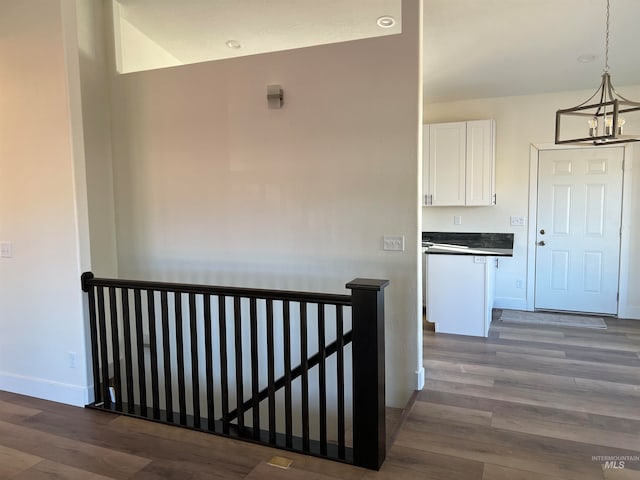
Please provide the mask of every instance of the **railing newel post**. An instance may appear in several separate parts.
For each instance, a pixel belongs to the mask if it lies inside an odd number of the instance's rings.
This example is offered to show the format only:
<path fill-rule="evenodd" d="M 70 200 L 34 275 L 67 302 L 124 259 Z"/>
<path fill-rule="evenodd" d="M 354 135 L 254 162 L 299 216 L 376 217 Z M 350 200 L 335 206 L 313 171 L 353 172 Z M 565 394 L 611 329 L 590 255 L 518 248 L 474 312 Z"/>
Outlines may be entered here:
<path fill-rule="evenodd" d="M 89 322 L 91 354 L 91 358 L 93 382 L 94 404 L 101 402 L 100 378 L 99 355 L 99 350 L 97 332 L 97 326 L 95 300 L 95 294 L 94 287 L 89 285 L 89 281 L 94 278 L 94 274 L 89 271 L 81 274 L 81 287 L 83 292 L 87 293 L 87 305 L 89 317 Z"/>
<path fill-rule="evenodd" d="M 89 271 L 87 272 L 82 273 L 81 278 L 81 288 L 83 292 L 88 293 L 91 287 L 89 285 L 89 281 L 94 278 L 94 274 Z"/>
<path fill-rule="evenodd" d="M 352 291 L 352 317 L 353 393 L 353 461 L 356 466 L 378 470 L 384 461 L 386 454 L 385 401 L 385 346 L 384 323 L 384 288 L 389 284 L 388 280 L 365 279 L 357 278 L 345 286 Z"/>

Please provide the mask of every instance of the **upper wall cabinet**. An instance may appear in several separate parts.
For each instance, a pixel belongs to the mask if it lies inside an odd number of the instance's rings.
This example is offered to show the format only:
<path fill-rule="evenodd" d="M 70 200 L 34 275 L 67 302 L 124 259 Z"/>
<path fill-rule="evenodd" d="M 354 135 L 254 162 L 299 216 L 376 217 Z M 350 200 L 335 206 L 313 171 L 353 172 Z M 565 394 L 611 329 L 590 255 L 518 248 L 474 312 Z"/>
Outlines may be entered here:
<path fill-rule="evenodd" d="M 474 121 L 433 124 L 424 125 L 423 140 L 423 206 L 486 206 L 495 205 L 495 120 L 479 120 Z"/>

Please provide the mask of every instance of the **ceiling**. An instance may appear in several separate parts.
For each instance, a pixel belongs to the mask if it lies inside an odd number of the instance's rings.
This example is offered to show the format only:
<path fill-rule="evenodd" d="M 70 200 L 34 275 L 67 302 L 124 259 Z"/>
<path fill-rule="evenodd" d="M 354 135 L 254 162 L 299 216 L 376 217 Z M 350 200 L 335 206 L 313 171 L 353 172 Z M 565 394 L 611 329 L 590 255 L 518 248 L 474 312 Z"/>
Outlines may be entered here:
<path fill-rule="evenodd" d="M 112 0 L 116 35 L 116 57 L 120 73 L 235 57 L 400 33 L 402 20 L 401 11 L 401 0 Z M 378 26 L 377 21 L 382 16 L 392 16 L 397 23 L 387 28 Z"/>
<path fill-rule="evenodd" d="M 426 103 L 486 97 L 519 95 L 581 89 L 596 89 L 604 64 L 605 14 L 606 0 L 424 0 L 424 93 Z M 401 0 L 113 0 L 117 34 L 120 29 L 120 42 L 116 42 L 120 73 L 133 71 L 370 37 L 400 32 Z M 640 0 L 611 0 L 610 66 L 613 83 L 624 96 L 621 86 L 640 84 Z M 381 15 L 393 15 L 399 23 L 390 29 L 382 29 L 374 22 Z M 225 44 L 229 40 L 240 42 L 241 48 L 230 48 Z M 129 40 L 137 45 L 132 53 L 125 51 Z M 584 64 L 577 60 L 581 56 L 588 56 L 593 60 Z"/>
<path fill-rule="evenodd" d="M 606 0 L 424 0 L 424 94 L 426 103 L 464 99 L 542 93 L 569 90 L 598 88 L 604 64 L 605 22 Z M 623 85 L 640 84 L 640 40 L 640 0 L 611 0 L 609 65 L 614 86 L 624 95 Z M 589 63 L 582 63 L 577 60 L 582 54 L 596 57 Z"/>

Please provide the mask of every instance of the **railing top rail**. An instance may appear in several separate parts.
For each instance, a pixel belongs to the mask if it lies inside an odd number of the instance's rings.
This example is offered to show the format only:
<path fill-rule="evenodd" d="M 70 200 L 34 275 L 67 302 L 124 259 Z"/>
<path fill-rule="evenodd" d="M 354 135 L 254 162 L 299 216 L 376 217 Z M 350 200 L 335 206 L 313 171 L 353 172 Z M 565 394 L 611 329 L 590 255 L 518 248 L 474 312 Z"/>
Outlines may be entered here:
<path fill-rule="evenodd" d="M 95 278 L 92 273 L 87 272 L 82 275 L 82 290 L 88 292 L 90 287 L 108 287 L 171 292 L 215 295 L 220 296 L 240 297 L 327 304 L 338 305 L 352 305 L 352 299 L 351 295 L 306 292 L 283 290 L 261 289 L 234 287 L 160 282 L 99 278 Z"/>

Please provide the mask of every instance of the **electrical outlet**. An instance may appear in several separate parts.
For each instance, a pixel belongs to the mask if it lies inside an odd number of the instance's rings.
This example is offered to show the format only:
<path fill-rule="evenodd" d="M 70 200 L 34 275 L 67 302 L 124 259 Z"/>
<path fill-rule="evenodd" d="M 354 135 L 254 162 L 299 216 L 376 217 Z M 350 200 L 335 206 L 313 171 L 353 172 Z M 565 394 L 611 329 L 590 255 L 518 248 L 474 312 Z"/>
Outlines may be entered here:
<path fill-rule="evenodd" d="M 455 217 L 454 215 L 454 225 L 461 225 L 462 223 L 462 219 L 460 215 L 456 215 Z"/>
<path fill-rule="evenodd" d="M 510 219 L 510 225 L 513 226 L 525 226 L 526 224 L 526 217 L 524 216 L 511 216 Z"/>
<path fill-rule="evenodd" d="M 76 352 L 68 352 L 68 356 L 69 368 L 76 368 L 77 364 L 77 356 Z"/>
<path fill-rule="evenodd" d="M 405 247 L 404 236 L 383 236 L 383 250 L 388 251 L 404 251 Z"/>
<path fill-rule="evenodd" d="M 518 289 L 522 289 L 523 287 L 523 281 L 521 280 L 516 280 L 516 288 Z"/>

